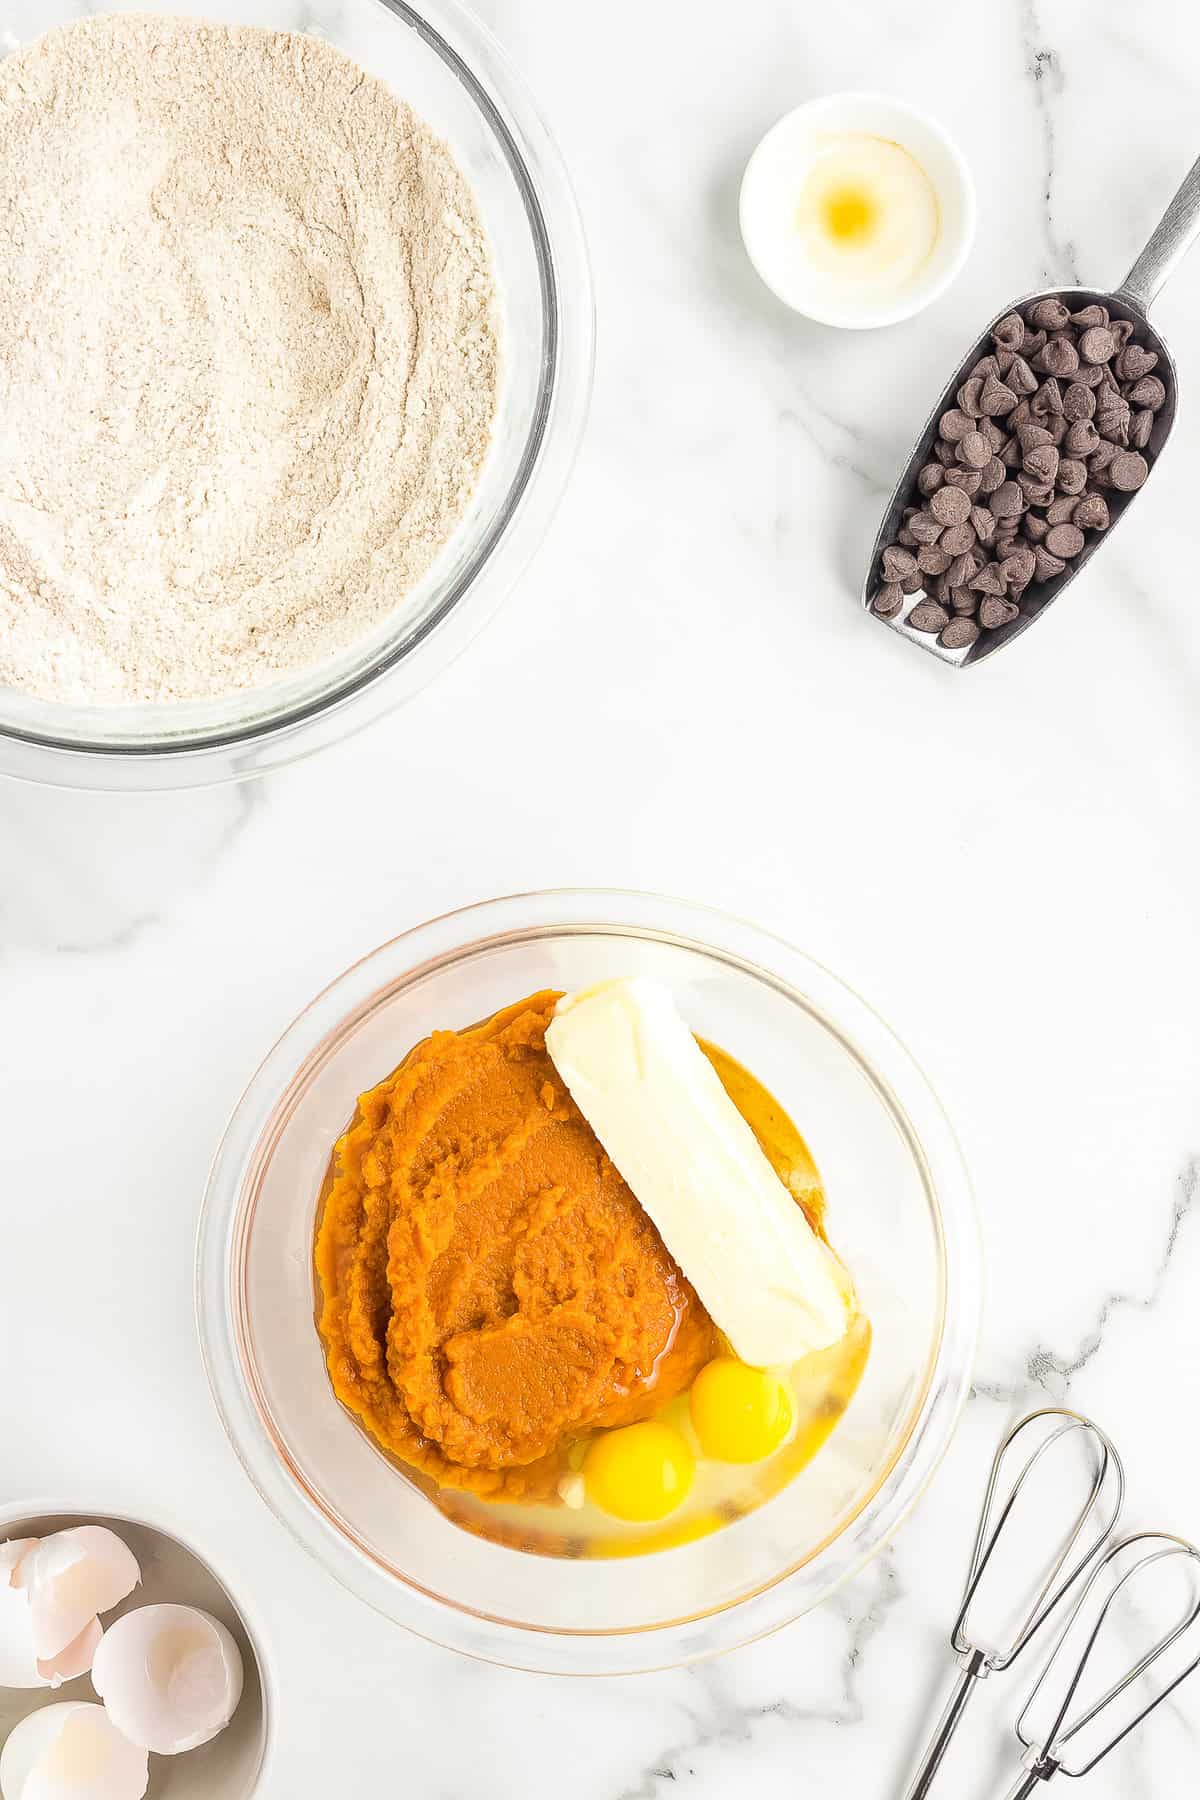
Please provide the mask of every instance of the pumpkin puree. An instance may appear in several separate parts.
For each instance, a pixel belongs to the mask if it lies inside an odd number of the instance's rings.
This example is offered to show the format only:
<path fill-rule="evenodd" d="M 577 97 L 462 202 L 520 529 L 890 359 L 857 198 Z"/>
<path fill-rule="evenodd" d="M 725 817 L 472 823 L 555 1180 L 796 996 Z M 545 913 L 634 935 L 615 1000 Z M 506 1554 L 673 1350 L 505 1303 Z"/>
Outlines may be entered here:
<path fill-rule="evenodd" d="M 319 1323 L 334 1391 L 385 1450 L 443 1485 L 510 1500 L 550 1498 L 572 1443 L 594 1428 L 642 1419 L 684 1389 L 719 1347 L 715 1328 L 696 1295 L 571 1099 L 546 1052 L 544 1035 L 559 994 L 543 991 L 465 1032 L 439 1031 L 420 1043 L 387 1080 L 361 1096 L 354 1123 L 339 1142 L 315 1246 L 322 1300 Z"/>

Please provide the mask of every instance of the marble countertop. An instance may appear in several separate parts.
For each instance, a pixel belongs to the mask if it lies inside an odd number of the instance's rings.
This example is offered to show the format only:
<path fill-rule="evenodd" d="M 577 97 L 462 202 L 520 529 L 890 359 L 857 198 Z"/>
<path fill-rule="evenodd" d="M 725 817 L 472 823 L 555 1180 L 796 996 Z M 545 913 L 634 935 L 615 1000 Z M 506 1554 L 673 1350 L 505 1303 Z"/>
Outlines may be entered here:
<path fill-rule="evenodd" d="M 1169 0 L 1122 8 L 1027 0 L 954 8 L 865 0 L 831 11 L 784 0 L 671 0 L 586 10 L 542 0 L 487 0 L 486 15 L 540 100 L 576 182 L 595 265 L 600 333 L 594 410 L 575 478 L 545 546 L 500 618 L 432 690 L 358 739 L 254 785 L 158 798 L 79 796 L 0 784 L 4 1192 L 0 1284 L 0 1499 L 95 1493 L 175 1523 L 256 1599 L 274 1640 L 282 1708 L 270 1800 L 397 1791 L 424 1800 L 644 1800 L 898 1794 L 947 1672 L 944 1645 L 988 1457 L 1004 1425 L 1030 1405 L 1067 1398 L 1106 1424 L 1130 1470 L 1129 1520 L 1199 1535 L 1200 1005 L 1195 919 L 1200 898 L 1200 628 L 1189 474 L 1200 462 L 1200 253 L 1174 277 L 1155 313 L 1178 357 L 1184 405 L 1172 448 L 1129 524 L 1032 633 L 970 674 L 951 672 L 862 615 L 854 599 L 883 501 L 930 399 L 976 327 L 1008 297 L 1053 280 L 1116 283 L 1199 148 L 1200 17 Z M 474 1665 L 408 1637 L 335 1588 L 274 1523 L 241 1474 L 211 1407 L 191 1318 L 192 1238 L 207 1163 L 227 1113 L 263 1051 L 315 990 L 362 952 L 429 915 L 501 892 L 573 884 L 657 888 L 737 911 L 801 944 L 868 996 L 918 1055 L 956 1123 L 978 1188 L 990 1281 L 976 1387 L 944 1469 L 893 1545 L 824 1609 L 765 1643 L 692 1670 L 610 1682 L 536 1678 Z M 883 87 L 936 110 L 968 150 L 980 192 L 980 237 L 964 275 L 922 319 L 876 335 L 839 335 L 793 318 L 760 286 L 739 248 L 734 205 L 741 165 L 763 128 L 800 99 L 842 86 Z M 1185 1800 L 1200 1770 L 1200 1679 L 1091 1779 L 1094 1800 Z M 944 1791 L 989 1799 L 1005 1791 L 1015 1687 L 995 1681 L 963 1733 Z"/>

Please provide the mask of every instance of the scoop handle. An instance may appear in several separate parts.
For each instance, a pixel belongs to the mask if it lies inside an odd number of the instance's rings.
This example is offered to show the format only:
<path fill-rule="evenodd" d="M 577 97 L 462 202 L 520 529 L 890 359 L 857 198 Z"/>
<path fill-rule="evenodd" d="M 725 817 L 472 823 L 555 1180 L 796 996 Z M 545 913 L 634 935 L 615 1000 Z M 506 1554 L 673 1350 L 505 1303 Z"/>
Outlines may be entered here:
<path fill-rule="evenodd" d="M 1147 311 L 1166 281 L 1190 249 L 1200 231 L 1200 158 L 1191 167 L 1147 243 L 1118 290 L 1118 294 L 1143 313 Z"/>

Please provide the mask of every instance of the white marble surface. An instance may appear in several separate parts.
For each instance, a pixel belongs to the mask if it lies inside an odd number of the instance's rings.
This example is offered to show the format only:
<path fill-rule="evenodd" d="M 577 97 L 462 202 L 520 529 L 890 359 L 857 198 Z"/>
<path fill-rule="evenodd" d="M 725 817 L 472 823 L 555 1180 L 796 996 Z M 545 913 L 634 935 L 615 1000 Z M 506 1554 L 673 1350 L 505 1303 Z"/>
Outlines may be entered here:
<path fill-rule="evenodd" d="M 270 1800 L 401 1793 L 427 1800 L 643 1800 L 897 1794 L 945 1669 L 943 1645 L 987 1457 L 1002 1426 L 1028 1404 L 1068 1396 L 1108 1425 L 1130 1466 L 1130 1519 L 1200 1535 L 1200 1325 L 1200 1026 L 1195 919 L 1200 893 L 1200 635 L 1189 483 L 1200 456 L 1200 253 L 1175 277 L 1157 312 L 1179 358 L 1184 413 L 1162 469 L 1114 544 L 1024 641 L 967 676 L 944 669 L 861 615 L 853 599 L 882 502 L 918 421 L 965 339 L 1006 297 L 1051 279 L 1117 280 L 1199 147 L 1200 24 L 1173 0 L 1120 8 L 1041 0 L 933 8 L 892 0 L 819 8 L 788 0 L 673 0 L 578 9 L 543 0 L 488 0 L 488 17 L 536 92 L 569 160 L 590 235 L 599 297 L 595 407 L 576 477 L 549 540 L 505 612 L 467 656 L 407 711 L 339 749 L 252 787 L 137 801 L 0 786 L 3 1247 L 0 1251 L 0 1499 L 96 1492 L 179 1523 L 259 1602 L 278 1658 L 282 1727 Z M 693 1671 L 609 1682 L 538 1679 L 475 1666 L 407 1638 L 342 1594 L 285 1538 L 244 1480 L 213 1416 L 191 1321 L 192 1234 L 207 1162 L 227 1111 L 265 1047 L 316 988 L 362 951 L 429 914 L 499 892 L 575 882 L 670 890 L 742 912 L 804 945 L 869 995 L 920 1057 L 959 1128 L 978 1186 L 991 1280 L 976 1391 L 942 1475 L 892 1547 L 828 1608 L 766 1643 Z M 935 109 L 968 148 L 981 194 L 981 235 L 965 275 L 926 317 L 875 337 L 840 336 L 791 318 L 758 283 L 740 253 L 733 210 L 739 169 L 760 131 L 798 99 L 846 85 L 885 87 Z M 1096 1800 L 1184 1800 L 1200 1769 L 1200 1681 L 1091 1781 Z M 1002 1793 L 1013 1687 L 991 1684 L 941 1790 L 985 1798 Z"/>

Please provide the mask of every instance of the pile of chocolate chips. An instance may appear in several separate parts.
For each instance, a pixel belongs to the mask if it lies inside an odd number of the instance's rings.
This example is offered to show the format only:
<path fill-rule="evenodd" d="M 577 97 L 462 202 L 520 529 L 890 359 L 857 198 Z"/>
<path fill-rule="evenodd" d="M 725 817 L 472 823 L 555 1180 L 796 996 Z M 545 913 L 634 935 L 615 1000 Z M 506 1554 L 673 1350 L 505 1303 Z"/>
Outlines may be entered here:
<path fill-rule="evenodd" d="M 884 619 L 900 613 L 906 595 L 924 593 L 904 622 L 922 632 L 935 633 L 945 648 L 960 649 L 1017 617 L 1025 589 L 1059 574 L 1085 547 L 1088 533 L 1102 532 L 1110 523 L 1104 489 L 1132 493 L 1149 474 L 1144 451 L 1167 390 L 1154 371 L 1158 357 L 1137 342 L 1133 326 L 1095 303 L 1073 313 L 1060 299 L 1046 298 L 1005 316 L 992 331 L 993 350 L 976 361 L 957 393 L 957 405 L 942 414 L 930 460 L 920 469 L 913 504 L 906 506 L 896 540 L 885 549 L 871 610 Z"/>

